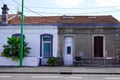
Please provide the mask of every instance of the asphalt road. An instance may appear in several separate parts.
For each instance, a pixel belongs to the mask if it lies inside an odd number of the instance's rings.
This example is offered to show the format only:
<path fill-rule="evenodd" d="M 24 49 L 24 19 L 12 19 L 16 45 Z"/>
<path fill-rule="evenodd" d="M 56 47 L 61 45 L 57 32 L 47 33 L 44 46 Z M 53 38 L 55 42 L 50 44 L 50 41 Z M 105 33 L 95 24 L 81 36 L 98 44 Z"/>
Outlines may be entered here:
<path fill-rule="evenodd" d="M 7 74 L 2 74 L 1 72 L 0 76 L 0 80 L 120 80 L 120 75 L 114 75 L 110 74 L 112 75 L 108 74 L 110 75 L 96 74 L 97 75 L 91 74 L 66 74 L 68 75 L 62 74 L 9 74 L 11 73 Z"/>

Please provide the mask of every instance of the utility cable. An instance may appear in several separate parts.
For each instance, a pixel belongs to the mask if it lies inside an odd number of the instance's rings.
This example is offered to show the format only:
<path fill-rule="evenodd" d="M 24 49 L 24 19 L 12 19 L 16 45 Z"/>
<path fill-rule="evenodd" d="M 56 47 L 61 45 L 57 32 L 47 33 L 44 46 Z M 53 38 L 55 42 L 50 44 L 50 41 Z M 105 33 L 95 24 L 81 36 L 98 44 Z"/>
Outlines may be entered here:
<path fill-rule="evenodd" d="M 116 8 L 120 8 L 120 6 L 115 6 L 103 7 L 92 7 L 80 8 L 62 8 L 50 7 L 43 7 L 31 6 L 25 6 L 28 7 L 36 8 L 47 9 L 69 9 L 67 10 L 71 9 L 69 10 L 74 9 L 97 9 L 110 8 L 114 8 L 112 7 Z"/>
<path fill-rule="evenodd" d="M 31 9 L 27 8 L 26 6 L 24 6 L 25 7 L 25 9 L 29 10 L 31 12 L 41 16 L 41 14 L 40 13 L 42 13 L 42 14 L 96 14 L 96 13 L 99 14 L 99 13 L 117 12 L 120 11 L 120 10 L 102 11 L 101 12 L 89 12 L 89 13 L 49 13 L 49 12 L 36 12 L 36 11 L 31 10 Z M 21 6 L 21 4 L 14 0 L 11 0 L 14 1 L 16 3 Z M 101 8 L 107 8 L 107 7 L 101 7 Z M 76 9 L 80 9 L 80 8 L 76 8 Z M 66 9 L 69 9 L 69 8 L 66 8 Z M 60 9 L 62 9 L 61 7 Z M 47 8 L 47 7 L 46 7 Z M 57 8 L 56 8 L 57 9 Z M 64 8 L 65 9 L 65 8 Z M 75 9 L 75 8 L 74 8 Z M 26 12 L 27 12 L 27 11 Z"/>
<path fill-rule="evenodd" d="M 3 0 L 1 0 L 2 4 L 5 4 Z"/>
<path fill-rule="evenodd" d="M 28 8 L 24 6 L 25 9 L 29 10 L 29 11 L 41 16 L 42 16 L 42 15 Z M 19 5 L 21 6 L 21 4 L 14 0 L 11 1 L 13 1 Z"/>
<path fill-rule="evenodd" d="M 38 8 L 45 9 L 69 9 L 67 10 L 71 9 L 69 10 L 74 9 L 100 9 L 100 8 L 102 9 L 105 8 L 103 9 L 108 8 L 120 8 L 120 6 L 114 6 L 102 7 L 92 7 L 80 8 L 61 8 L 51 7 L 47 7 L 43 6 L 45 7 L 33 6 L 23 6 L 26 7 Z M 21 6 L 21 4 L 14 0 L 13 1 Z M 17 5 L 10 4 L 9 5 L 15 6 Z M 5 3 L 3 2 L 5 1 L 1 0 L 2 3 Z"/>
<path fill-rule="evenodd" d="M 52 13 L 48 12 L 36 12 L 36 13 L 49 14 L 98 14 L 102 13 L 115 12 L 119 12 L 120 10 L 113 10 L 109 11 L 105 11 L 93 12 L 83 13 L 85 12 L 81 13 L 56 13 L 50 12 Z M 25 11 L 28 12 L 30 11 Z"/>

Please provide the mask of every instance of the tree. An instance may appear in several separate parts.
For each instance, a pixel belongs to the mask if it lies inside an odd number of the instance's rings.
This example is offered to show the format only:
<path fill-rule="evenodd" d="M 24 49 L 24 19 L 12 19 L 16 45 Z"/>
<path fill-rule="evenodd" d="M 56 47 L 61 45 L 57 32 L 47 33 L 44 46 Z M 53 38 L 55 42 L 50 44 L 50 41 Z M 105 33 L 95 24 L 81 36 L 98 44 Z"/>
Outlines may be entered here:
<path fill-rule="evenodd" d="M 3 45 L 4 50 L 3 51 L 1 54 L 3 56 L 8 58 L 12 58 L 12 60 L 17 61 L 19 60 L 20 56 L 20 37 L 17 37 L 13 36 L 9 38 L 8 36 L 7 44 Z M 30 52 L 30 49 L 32 48 L 28 47 L 28 43 L 24 41 L 23 44 L 23 49 L 24 47 L 23 52 L 23 58 L 27 56 Z M 25 37 L 24 38 L 25 40 Z"/>

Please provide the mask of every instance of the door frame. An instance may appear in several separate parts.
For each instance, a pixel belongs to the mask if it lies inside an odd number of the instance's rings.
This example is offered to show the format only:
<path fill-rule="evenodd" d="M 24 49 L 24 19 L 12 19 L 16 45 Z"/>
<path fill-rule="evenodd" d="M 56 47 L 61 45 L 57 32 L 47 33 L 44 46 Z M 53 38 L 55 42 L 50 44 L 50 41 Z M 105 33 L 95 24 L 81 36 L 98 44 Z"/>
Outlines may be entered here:
<path fill-rule="evenodd" d="M 50 44 L 50 55 L 52 58 L 51 47 L 52 49 L 51 41 L 43 41 L 42 44 L 42 58 L 46 58 L 44 56 L 44 51 L 45 45 L 43 44 L 48 43 Z"/>
<path fill-rule="evenodd" d="M 106 41 L 105 35 L 101 34 L 94 34 L 96 35 L 92 35 L 92 54 L 93 58 L 97 58 L 95 57 L 94 56 L 94 38 L 97 37 L 103 37 L 103 58 L 107 57 L 106 56 L 105 49 L 105 39 Z"/>
<path fill-rule="evenodd" d="M 73 46 L 72 50 L 73 48 L 72 53 L 73 61 L 74 63 L 75 51 L 75 36 L 73 35 L 64 35 L 63 38 L 63 61 L 64 61 L 65 49 L 65 37 L 72 37 L 73 39 L 73 40 L 72 46 L 73 44 L 72 48 Z"/>
<path fill-rule="evenodd" d="M 43 37 L 46 36 L 47 36 L 51 37 L 51 42 L 50 40 L 51 44 L 51 56 L 53 56 L 53 35 L 51 34 L 43 34 L 41 35 L 40 36 L 40 55 L 39 66 L 42 65 L 43 55 Z"/>

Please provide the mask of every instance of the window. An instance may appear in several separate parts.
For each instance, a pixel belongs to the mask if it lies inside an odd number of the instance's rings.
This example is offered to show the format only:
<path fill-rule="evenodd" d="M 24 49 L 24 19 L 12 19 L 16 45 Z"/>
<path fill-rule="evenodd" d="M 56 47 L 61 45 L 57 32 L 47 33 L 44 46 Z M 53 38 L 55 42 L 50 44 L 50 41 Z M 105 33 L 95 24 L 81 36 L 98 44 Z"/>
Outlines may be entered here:
<path fill-rule="evenodd" d="M 47 58 L 51 57 L 50 51 L 51 53 L 50 48 L 51 48 L 50 45 L 52 44 L 48 43 L 44 43 L 44 54 L 43 54 L 45 59 L 46 58 Z"/>
<path fill-rule="evenodd" d="M 67 54 L 71 54 L 71 46 L 67 46 Z"/>
<path fill-rule="evenodd" d="M 51 37 L 47 36 L 44 36 L 43 39 L 43 41 L 51 41 Z"/>
<path fill-rule="evenodd" d="M 52 57 L 52 36 L 47 35 L 43 35 L 45 36 L 42 36 L 42 50 L 43 58 L 47 58 Z"/>
<path fill-rule="evenodd" d="M 21 34 L 19 33 L 11 35 L 14 36 L 18 38 L 20 38 Z M 25 38 L 24 34 L 23 37 Z"/>

